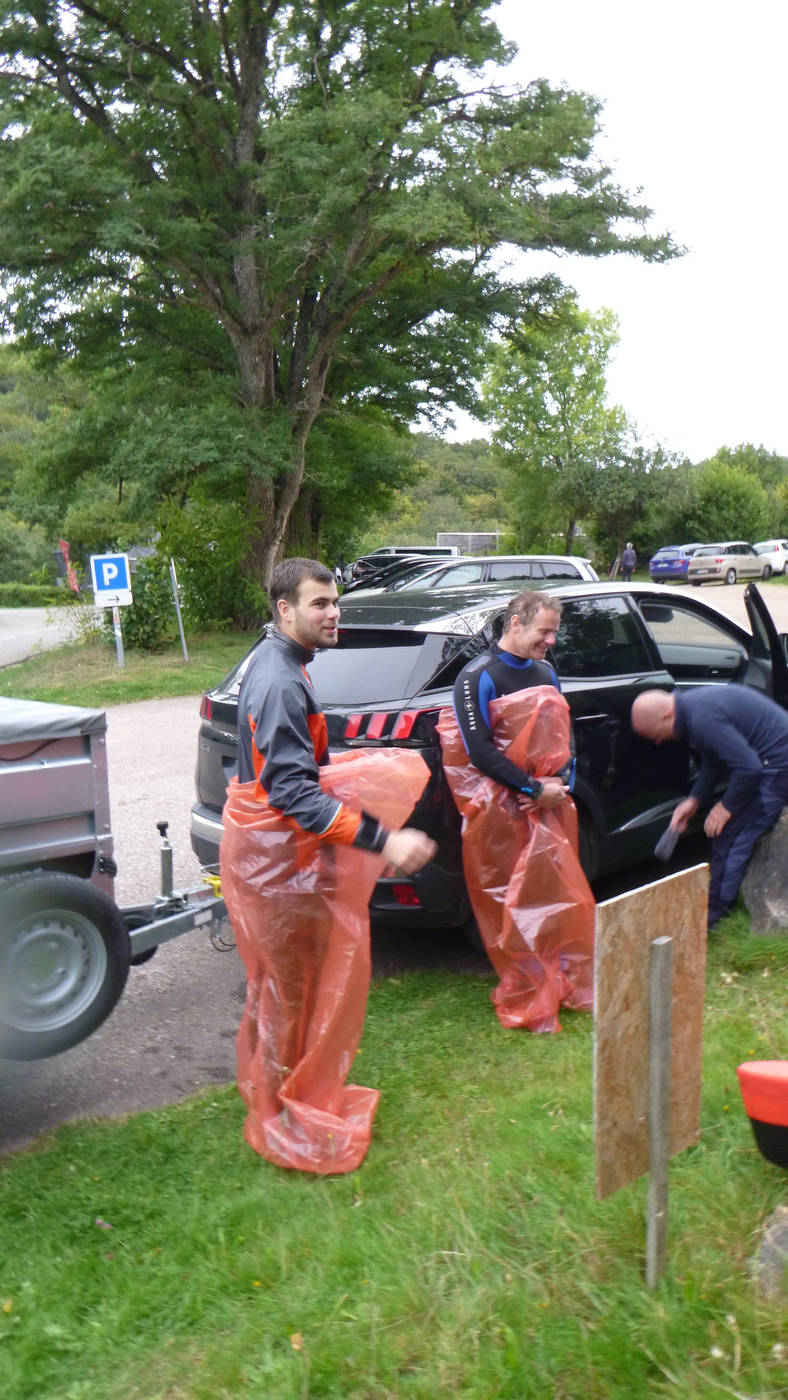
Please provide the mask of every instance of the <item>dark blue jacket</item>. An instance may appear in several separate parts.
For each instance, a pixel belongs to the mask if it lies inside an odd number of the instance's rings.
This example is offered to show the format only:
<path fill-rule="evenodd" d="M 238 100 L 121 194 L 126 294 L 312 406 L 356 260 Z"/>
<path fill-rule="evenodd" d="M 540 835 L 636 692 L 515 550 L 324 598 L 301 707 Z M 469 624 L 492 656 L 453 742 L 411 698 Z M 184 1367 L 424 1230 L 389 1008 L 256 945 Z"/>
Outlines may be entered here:
<path fill-rule="evenodd" d="M 727 785 L 721 800 L 726 809 L 733 814 L 745 807 L 754 795 L 765 775 L 775 772 L 788 772 L 788 714 L 778 704 L 752 688 L 733 683 L 726 686 L 706 686 L 676 694 L 676 733 L 702 756 L 700 771 L 690 794 L 702 804 L 710 802 L 719 783 L 727 779 Z"/>

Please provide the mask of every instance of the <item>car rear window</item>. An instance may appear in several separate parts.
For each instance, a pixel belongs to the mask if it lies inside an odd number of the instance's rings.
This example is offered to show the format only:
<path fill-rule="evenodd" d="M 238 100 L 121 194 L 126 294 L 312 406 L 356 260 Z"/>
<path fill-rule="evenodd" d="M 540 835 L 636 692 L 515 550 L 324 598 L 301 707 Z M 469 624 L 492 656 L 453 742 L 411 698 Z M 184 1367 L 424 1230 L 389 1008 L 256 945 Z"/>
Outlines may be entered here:
<path fill-rule="evenodd" d="M 335 648 L 318 653 L 308 668 L 318 700 L 325 705 L 347 703 L 357 705 L 410 696 L 410 681 L 425 644 L 429 639 L 428 635 L 405 631 L 356 630 L 344 633 L 340 628 L 339 641 Z"/>
<path fill-rule="evenodd" d="M 563 561 L 541 561 L 534 565 L 534 578 L 541 576 L 553 581 L 560 580 L 579 581 L 582 577 L 580 570 L 573 564 Z"/>

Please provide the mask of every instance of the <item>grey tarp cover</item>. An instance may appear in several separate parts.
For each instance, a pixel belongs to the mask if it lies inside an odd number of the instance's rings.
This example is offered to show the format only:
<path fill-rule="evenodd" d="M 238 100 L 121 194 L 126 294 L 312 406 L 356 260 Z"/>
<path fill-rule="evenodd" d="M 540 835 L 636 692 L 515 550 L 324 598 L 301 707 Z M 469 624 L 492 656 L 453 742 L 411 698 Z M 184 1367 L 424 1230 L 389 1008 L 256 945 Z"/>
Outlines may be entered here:
<path fill-rule="evenodd" d="M 73 706 L 20 699 L 0 697 L 0 744 L 12 744 L 33 740 L 64 738 L 69 735 L 98 733 L 107 729 L 106 714 L 102 711 Z"/>

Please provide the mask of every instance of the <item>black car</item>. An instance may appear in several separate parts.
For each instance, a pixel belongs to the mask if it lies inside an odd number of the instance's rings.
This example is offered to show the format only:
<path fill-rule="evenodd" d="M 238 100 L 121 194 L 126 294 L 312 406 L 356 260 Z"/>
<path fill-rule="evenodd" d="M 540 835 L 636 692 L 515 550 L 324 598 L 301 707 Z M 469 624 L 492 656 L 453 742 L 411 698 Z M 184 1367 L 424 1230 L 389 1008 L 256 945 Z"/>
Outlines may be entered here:
<path fill-rule="evenodd" d="M 551 657 L 571 710 L 577 753 L 575 799 L 578 808 L 582 862 L 590 880 L 649 856 L 678 799 L 690 790 L 692 758 L 686 746 L 678 742 L 658 747 L 634 734 L 629 720 L 632 701 L 641 690 L 743 682 L 788 703 L 785 636 L 780 638 L 754 584 L 745 593 L 752 634 L 692 595 L 669 596 L 657 585 L 618 586 L 606 584 L 561 585 L 544 591 L 564 605 L 561 626 Z M 483 585 L 467 592 L 387 593 L 343 606 L 337 647 L 317 654 L 309 670 L 326 717 L 331 750 L 394 745 L 419 748 L 432 776 L 408 823 L 424 829 L 439 844 L 437 857 L 417 875 L 379 881 L 369 906 L 373 920 L 430 927 L 463 925 L 472 916 L 463 877 L 459 818 L 444 775 L 436 724 L 441 708 L 451 704 L 453 681 L 466 662 L 500 636 L 505 606 L 515 590 Z M 204 694 L 191 833 L 193 847 L 203 864 L 217 861 L 226 784 L 235 769 L 237 742 L 237 697 L 250 652 L 220 685 Z"/>

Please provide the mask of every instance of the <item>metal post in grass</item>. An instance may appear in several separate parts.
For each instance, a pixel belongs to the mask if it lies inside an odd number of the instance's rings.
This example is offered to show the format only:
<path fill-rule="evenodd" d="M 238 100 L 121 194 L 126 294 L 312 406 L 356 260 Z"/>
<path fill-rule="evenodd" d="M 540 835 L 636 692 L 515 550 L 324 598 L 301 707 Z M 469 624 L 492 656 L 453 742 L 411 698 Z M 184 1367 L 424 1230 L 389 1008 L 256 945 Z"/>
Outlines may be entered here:
<path fill-rule="evenodd" d="M 124 653 L 120 613 L 119 606 L 112 606 L 113 629 L 116 644 L 117 662 L 119 668 L 124 668 Z"/>
<path fill-rule="evenodd" d="M 649 1182 L 647 1207 L 646 1256 L 646 1283 L 651 1290 L 655 1287 L 664 1269 L 667 1244 L 668 1194 L 668 1170 L 670 1155 L 670 1104 L 673 977 L 673 939 L 664 935 L 652 941 L 650 946 L 649 1027 Z"/>
<path fill-rule="evenodd" d="M 176 572 L 173 558 L 171 556 L 170 563 L 170 574 L 172 591 L 176 612 L 182 648 L 185 662 L 189 660 L 185 638 L 181 612 L 178 586 Z"/>

